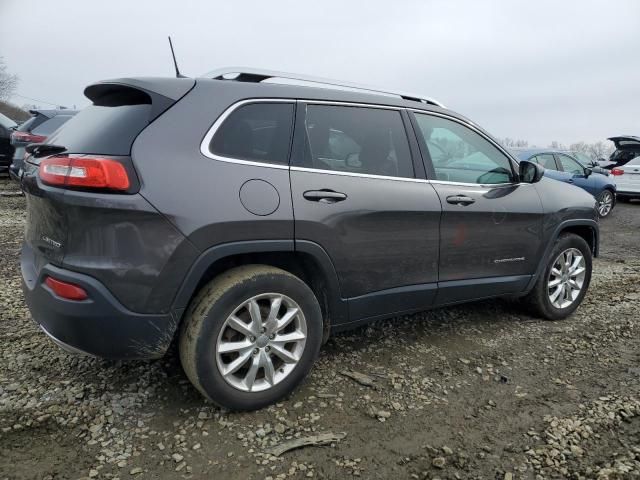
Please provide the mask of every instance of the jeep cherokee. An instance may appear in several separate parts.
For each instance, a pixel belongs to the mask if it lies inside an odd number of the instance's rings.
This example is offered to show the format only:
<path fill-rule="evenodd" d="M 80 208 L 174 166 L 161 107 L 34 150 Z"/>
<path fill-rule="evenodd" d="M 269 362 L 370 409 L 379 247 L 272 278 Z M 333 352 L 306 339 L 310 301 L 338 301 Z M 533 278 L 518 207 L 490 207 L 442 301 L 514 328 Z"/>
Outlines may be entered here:
<path fill-rule="evenodd" d="M 490 297 L 519 296 L 545 319 L 567 318 L 580 304 L 591 280 L 592 258 L 598 251 L 598 229 L 594 198 L 583 190 L 544 177 L 541 165 L 515 159 L 481 128 L 435 101 L 417 96 L 296 77 L 252 70 L 215 72 L 206 78 L 125 78 L 88 85 L 84 93 L 92 103 L 41 144 L 30 144 L 20 182 L 26 194 L 28 215 L 21 264 L 26 300 L 35 321 L 58 344 L 71 351 L 114 359 L 157 358 L 164 354 L 175 337 L 186 375 L 204 396 L 231 409 L 255 409 L 273 403 L 289 393 L 306 376 L 328 334 L 377 319 Z"/>

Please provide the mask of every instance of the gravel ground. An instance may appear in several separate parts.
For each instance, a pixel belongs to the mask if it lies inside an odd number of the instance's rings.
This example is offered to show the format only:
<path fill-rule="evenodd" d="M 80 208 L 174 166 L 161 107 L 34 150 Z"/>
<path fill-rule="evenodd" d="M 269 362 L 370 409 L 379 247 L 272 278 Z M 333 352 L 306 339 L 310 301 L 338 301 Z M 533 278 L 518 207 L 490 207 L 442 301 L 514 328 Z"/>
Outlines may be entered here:
<path fill-rule="evenodd" d="M 392 319 L 331 338 L 310 377 L 289 399 L 256 413 L 230 413 L 205 402 L 184 377 L 175 350 L 159 361 L 119 363 L 68 355 L 52 344 L 31 320 L 20 291 L 18 255 L 24 222 L 24 197 L 0 197 L 0 479 L 157 478 L 294 479 L 309 478 L 443 479 L 640 478 L 640 204 L 619 204 L 610 218 L 602 222 L 602 256 L 596 260 L 592 286 L 583 304 L 569 320 L 551 323 L 532 317 L 512 301 L 488 301 Z M 311 446 L 274 456 L 270 448 L 291 439 L 326 433 L 336 434 L 336 441 L 324 446 Z M 0 191 L 13 188 L 6 180 L 0 180 Z"/>

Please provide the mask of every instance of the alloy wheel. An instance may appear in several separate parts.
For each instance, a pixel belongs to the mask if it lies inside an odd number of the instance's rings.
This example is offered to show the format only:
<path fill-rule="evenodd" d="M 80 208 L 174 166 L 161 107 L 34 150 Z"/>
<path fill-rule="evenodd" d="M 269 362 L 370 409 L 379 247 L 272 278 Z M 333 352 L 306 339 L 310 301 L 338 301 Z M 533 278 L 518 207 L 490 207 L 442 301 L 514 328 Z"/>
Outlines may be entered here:
<path fill-rule="evenodd" d="M 598 201 L 598 212 L 601 217 L 606 217 L 611 211 L 613 207 L 613 196 L 611 192 L 606 189 L 601 195 Z"/>
<path fill-rule="evenodd" d="M 548 279 L 548 296 L 552 305 L 557 308 L 566 308 L 573 304 L 582 290 L 584 283 L 586 272 L 586 263 L 583 255 L 577 248 L 569 248 L 558 255 L 553 264 Z"/>
<path fill-rule="evenodd" d="M 256 295 L 240 304 L 225 321 L 217 339 L 216 352 L 217 367 L 225 381 L 236 389 L 249 392 L 255 392 L 267 390 L 282 381 L 295 369 L 303 354 L 307 337 L 307 327 L 304 315 L 297 303 L 287 296 L 275 293 Z"/>

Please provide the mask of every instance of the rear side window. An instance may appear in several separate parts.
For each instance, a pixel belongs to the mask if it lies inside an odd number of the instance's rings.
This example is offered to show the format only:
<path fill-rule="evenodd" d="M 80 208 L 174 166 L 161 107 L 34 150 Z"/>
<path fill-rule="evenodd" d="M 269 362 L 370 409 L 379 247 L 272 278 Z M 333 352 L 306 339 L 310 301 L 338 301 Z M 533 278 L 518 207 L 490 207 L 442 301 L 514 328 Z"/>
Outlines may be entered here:
<path fill-rule="evenodd" d="M 143 104 L 107 106 L 92 105 L 84 109 L 68 121 L 65 126 L 48 139 L 48 143 L 59 145 L 66 147 L 68 153 L 78 153 L 112 155 L 129 155 L 133 141 L 137 136 L 149 123 L 152 104 Z"/>
<path fill-rule="evenodd" d="M 47 136 L 49 135 L 59 128 L 70 119 L 73 117 L 69 115 L 58 115 L 48 120 L 47 120 L 31 130 L 34 134 Z"/>
<path fill-rule="evenodd" d="M 307 105 L 305 123 L 306 145 L 303 163 L 305 167 L 343 172 L 399 177 L 414 177 L 414 171 L 405 129 L 400 112 L 394 110 L 345 106 Z"/>
<path fill-rule="evenodd" d="M 241 106 L 232 112 L 224 121 L 216 131 L 209 145 L 210 152 L 222 157 L 276 164 L 287 165 L 292 134 L 294 103 L 255 103 Z"/>

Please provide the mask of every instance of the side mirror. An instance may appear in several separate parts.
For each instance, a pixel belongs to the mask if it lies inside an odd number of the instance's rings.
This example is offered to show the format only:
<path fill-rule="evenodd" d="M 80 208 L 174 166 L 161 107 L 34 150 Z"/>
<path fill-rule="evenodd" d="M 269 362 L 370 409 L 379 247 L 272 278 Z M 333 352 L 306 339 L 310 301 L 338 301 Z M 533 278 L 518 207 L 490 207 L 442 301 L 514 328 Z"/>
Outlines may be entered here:
<path fill-rule="evenodd" d="M 521 182 L 528 183 L 535 183 L 539 182 L 542 178 L 544 174 L 544 168 L 538 164 L 530 161 L 522 160 L 519 165 L 519 177 Z"/>
<path fill-rule="evenodd" d="M 584 170 L 585 173 L 585 177 L 589 177 L 593 172 L 593 169 L 588 167 L 587 166 Z"/>

